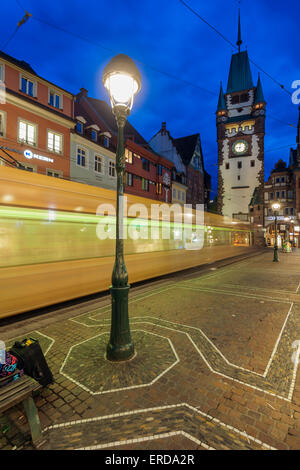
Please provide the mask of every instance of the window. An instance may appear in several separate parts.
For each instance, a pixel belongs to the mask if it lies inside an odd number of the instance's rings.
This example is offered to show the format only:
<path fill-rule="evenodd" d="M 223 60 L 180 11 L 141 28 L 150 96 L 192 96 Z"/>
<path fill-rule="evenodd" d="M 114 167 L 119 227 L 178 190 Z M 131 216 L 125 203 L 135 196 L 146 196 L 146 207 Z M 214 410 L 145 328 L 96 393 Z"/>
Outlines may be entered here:
<path fill-rule="evenodd" d="M 54 133 L 55 132 L 49 131 L 48 132 L 48 143 L 47 145 L 49 150 L 56 153 L 62 153 L 62 135 Z"/>
<path fill-rule="evenodd" d="M 294 213 L 294 208 L 290 208 L 290 215 L 293 215 Z"/>
<path fill-rule="evenodd" d="M 288 191 L 288 198 L 291 199 L 293 198 L 293 191 Z"/>
<path fill-rule="evenodd" d="M 252 166 L 250 167 L 255 167 L 255 160 L 251 160 L 250 165 Z"/>
<path fill-rule="evenodd" d="M 173 189 L 173 198 L 176 198 L 176 189 Z"/>
<path fill-rule="evenodd" d="M 242 168 L 242 162 L 238 162 L 237 165 L 239 170 L 240 169 Z"/>
<path fill-rule="evenodd" d="M 21 76 L 21 79 L 20 90 L 24 93 L 32 97 L 36 96 L 36 85 L 34 82 L 23 76 Z"/>
<path fill-rule="evenodd" d="M 104 147 L 108 148 L 109 146 L 109 138 L 106 136 L 104 136 L 103 143 Z"/>
<path fill-rule="evenodd" d="M 178 195 L 177 199 L 180 200 L 181 200 L 181 191 L 178 190 Z"/>
<path fill-rule="evenodd" d="M 238 175 L 237 178 L 237 180 L 240 180 L 240 175 Z"/>
<path fill-rule="evenodd" d="M 133 175 L 131 173 L 127 173 L 127 185 L 129 186 L 133 186 Z"/>
<path fill-rule="evenodd" d="M 240 100 L 241 104 L 243 102 L 247 102 L 249 100 L 249 96 L 248 93 L 245 93 L 240 96 Z"/>
<path fill-rule="evenodd" d="M 57 178 L 61 178 L 63 173 L 61 171 L 57 170 L 47 170 L 46 174 L 49 176 L 55 177 Z"/>
<path fill-rule="evenodd" d="M 52 90 L 49 90 L 49 105 L 54 107 L 58 109 L 63 109 L 63 98 L 61 94 L 59 94 Z"/>
<path fill-rule="evenodd" d="M 5 136 L 6 126 L 6 113 L 2 112 L 0 112 L 0 136 Z"/>
<path fill-rule="evenodd" d="M 157 174 L 161 176 L 162 174 L 162 165 L 157 165 Z M 173 179 L 175 179 L 174 177 Z"/>
<path fill-rule="evenodd" d="M 225 165 L 226 170 L 229 170 L 230 169 L 230 165 L 231 164 L 227 163 Z"/>
<path fill-rule="evenodd" d="M 0 64 L 0 81 L 4 82 L 5 78 L 4 77 L 4 69 L 5 71 L 4 66 L 4 64 Z"/>
<path fill-rule="evenodd" d="M 82 134 L 83 132 L 83 124 L 81 122 L 77 122 L 76 125 L 76 131 Z"/>
<path fill-rule="evenodd" d="M 129 149 L 125 148 L 125 161 L 131 164 L 133 163 L 133 154 Z"/>
<path fill-rule="evenodd" d="M 149 191 L 149 181 L 143 178 L 142 179 L 142 189 L 145 191 Z"/>
<path fill-rule="evenodd" d="M 186 193 L 182 192 L 182 201 L 185 201 L 185 194 Z"/>
<path fill-rule="evenodd" d="M 279 198 L 280 196 L 280 192 L 278 192 L 280 191 L 276 192 L 276 198 Z"/>
<path fill-rule="evenodd" d="M 273 200 L 274 197 L 274 193 L 270 193 L 270 200 Z"/>
<path fill-rule="evenodd" d="M 157 183 L 156 188 L 156 193 L 160 195 L 162 194 L 162 185 L 161 183 Z M 175 191 L 175 198 L 176 196 L 176 189 Z M 174 195 L 174 190 L 173 193 Z"/>
<path fill-rule="evenodd" d="M 285 198 L 285 191 L 282 191 L 281 196 L 283 198 Z"/>
<path fill-rule="evenodd" d="M 84 167 L 86 167 L 86 151 L 83 149 L 78 147 L 77 150 L 77 165 Z"/>
<path fill-rule="evenodd" d="M 280 178 L 277 177 L 275 181 L 277 183 L 281 182 L 280 181 Z"/>
<path fill-rule="evenodd" d="M 285 182 L 285 177 L 282 177 L 281 180 L 281 182 Z"/>
<path fill-rule="evenodd" d="M 19 123 L 18 137 L 19 141 L 26 143 L 30 145 L 36 145 L 37 143 L 37 137 L 36 139 L 37 131 L 37 126 L 34 124 L 32 124 L 22 120 L 20 120 Z"/>
<path fill-rule="evenodd" d="M 240 98 L 239 95 L 235 95 L 237 96 L 232 96 L 231 103 L 234 104 L 238 104 L 240 102 Z"/>
<path fill-rule="evenodd" d="M 96 142 L 97 140 L 97 134 L 96 130 L 92 129 L 91 134 L 91 136 L 92 140 Z"/>
<path fill-rule="evenodd" d="M 109 176 L 113 177 L 117 176 L 115 174 L 115 164 L 111 159 L 109 162 Z"/>
<path fill-rule="evenodd" d="M 150 164 L 149 160 L 148 160 L 144 158 L 142 158 L 142 168 L 147 171 L 149 171 L 150 165 Z"/>
<path fill-rule="evenodd" d="M 100 156 L 95 155 L 95 157 L 94 168 L 95 172 L 100 173 L 102 173 L 102 157 Z"/>

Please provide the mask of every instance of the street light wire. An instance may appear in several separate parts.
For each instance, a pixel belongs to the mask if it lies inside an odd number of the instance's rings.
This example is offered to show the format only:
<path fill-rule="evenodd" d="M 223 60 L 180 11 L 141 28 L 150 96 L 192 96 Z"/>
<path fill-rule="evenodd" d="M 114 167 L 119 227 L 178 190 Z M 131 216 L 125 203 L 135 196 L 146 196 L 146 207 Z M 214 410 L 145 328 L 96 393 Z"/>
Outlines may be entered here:
<path fill-rule="evenodd" d="M 25 10 L 25 14 L 23 17 L 18 23 L 16 28 L 13 32 L 8 39 L 1 48 L 1 50 L 4 50 L 15 35 L 21 26 L 27 22 L 31 16 L 33 15 L 26 11 Z M 21 7 L 20 3 L 18 3 L 20 7 Z M 19 0 L 15 0 L 17 1 Z"/>
<path fill-rule="evenodd" d="M 217 33 L 224 40 L 231 45 L 235 50 L 238 47 L 234 44 L 219 31 L 212 25 L 207 21 L 191 7 L 183 0 L 178 0 L 181 4 L 189 10 L 202 21 Z M 284 85 L 279 82 L 261 67 L 257 64 L 249 57 L 250 62 L 262 72 L 278 85 L 283 90 L 291 96 L 292 96 L 292 93 L 287 90 Z"/>

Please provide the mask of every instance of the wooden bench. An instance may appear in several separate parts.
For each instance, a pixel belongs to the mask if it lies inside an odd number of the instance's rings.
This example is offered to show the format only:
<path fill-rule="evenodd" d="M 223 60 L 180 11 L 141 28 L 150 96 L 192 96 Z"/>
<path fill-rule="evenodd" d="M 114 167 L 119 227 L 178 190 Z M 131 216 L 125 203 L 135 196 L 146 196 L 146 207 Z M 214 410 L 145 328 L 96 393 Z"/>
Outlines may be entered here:
<path fill-rule="evenodd" d="M 23 376 L 7 384 L 0 387 L 0 414 L 1 414 L 22 401 L 30 427 L 32 440 L 34 446 L 37 447 L 41 446 L 45 441 L 42 435 L 40 422 L 37 409 L 33 399 L 33 392 L 42 389 L 41 385 L 29 376 L 23 374 Z"/>

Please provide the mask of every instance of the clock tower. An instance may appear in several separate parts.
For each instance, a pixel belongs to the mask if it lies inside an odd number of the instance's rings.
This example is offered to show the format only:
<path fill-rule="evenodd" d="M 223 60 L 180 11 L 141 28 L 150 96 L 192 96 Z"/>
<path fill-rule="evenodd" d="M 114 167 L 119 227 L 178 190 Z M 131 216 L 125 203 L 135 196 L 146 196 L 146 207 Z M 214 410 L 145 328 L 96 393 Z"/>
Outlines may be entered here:
<path fill-rule="evenodd" d="M 260 77 L 258 76 L 257 86 L 253 85 L 251 70 L 247 51 L 240 51 L 242 42 L 241 36 L 240 17 L 239 13 L 238 39 L 237 43 L 239 51 L 232 56 L 226 92 L 225 94 L 221 83 L 217 110 L 216 115 L 218 151 L 218 212 L 223 215 L 243 220 L 248 220 L 248 206 L 256 187 L 262 193 L 264 181 L 264 147 L 265 125 L 265 111 L 266 107 Z"/>

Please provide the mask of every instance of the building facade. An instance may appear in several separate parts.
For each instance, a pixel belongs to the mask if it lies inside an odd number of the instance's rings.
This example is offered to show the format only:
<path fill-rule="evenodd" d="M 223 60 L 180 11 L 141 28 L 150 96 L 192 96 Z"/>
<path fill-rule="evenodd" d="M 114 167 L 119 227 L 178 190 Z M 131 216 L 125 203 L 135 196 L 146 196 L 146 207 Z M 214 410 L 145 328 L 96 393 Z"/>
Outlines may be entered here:
<path fill-rule="evenodd" d="M 163 202 L 171 203 L 172 197 L 172 171 L 174 167 L 174 163 L 161 155 L 155 152 L 146 141 L 131 124 L 127 119 L 124 130 L 126 171 L 124 188 L 123 192 L 149 198 Z M 80 118 L 88 123 L 92 123 L 98 127 L 99 133 L 106 142 L 109 148 L 116 149 L 117 135 L 118 130 L 115 119 L 110 107 L 106 102 L 89 97 L 87 90 L 81 88 L 81 92 L 76 96 L 76 109 Z"/>
<path fill-rule="evenodd" d="M 210 187 L 206 187 L 205 183 L 210 181 L 209 174 L 205 178 L 205 173 L 203 155 L 201 145 L 200 134 L 196 134 L 176 139 L 173 138 L 166 127 L 166 123 L 164 121 L 160 130 L 148 141 L 153 149 L 173 162 L 175 168 L 172 176 L 174 188 L 172 193 L 173 197 L 172 202 L 179 202 L 189 204 L 195 208 L 197 204 L 201 204 L 206 205 L 209 198 Z"/>
<path fill-rule="evenodd" d="M 3 164 L 51 176 L 70 179 L 70 131 L 74 125 L 74 98 L 72 94 L 37 75 L 30 65 L 23 61 L 18 60 L 0 51 L 0 75 L 2 86 L 0 104 L 0 159 Z"/>
<path fill-rule="evenodd" d="M 265 125 L 265 113 L 266 105 L 259 76 L 256 87 L 253 84 L 249 60 L 247 51 L 240 51 L 241 42 L 240 24 L 237 44 L 240 52 L 232 55 L 226 93 L 224 93 L 221 82 L 216 118 L 218 151 L 218 212 L 222 215 L 248 221 L 248 207 L 256 187 L 262 194 L 264 182 L 264 147 Z"/>
<path fill-rule="evenodd" d="M 75 103 L 75 119 L 76 123 L 71 132 L 71 147 L 70 170 L 70 179 L 75 181 L 108 189 L 116 190 L 117 185 L 116 170 L 116 148 L 114 140 L 109 132 L 101 130 L 97 124 L 90 120 L 87 120 L 88 116 L 83 117 L 79 103 Z"/>
<path fill-rule="evenodd" d="M 290 149 L 290 155 L 288 165 L 281 159 L 277 162 L 268 179 L 264 184 L 263 195 L 255 188 L 249 207 L 249 215 L 251 224 L 254 231 L 254 241 L 256 245 L 274 246 L 275 238 L 275 216 L 272 206 L 275 202 L 280 204 L 280 208 L 277 212 L 277 218 L 278 244 L 280 247 L 285 239 L 291 242 L 292 246 L 299 247 L 300 221 L 300 120 L 300 106 L 296 137 L 297 147 Z"/>

